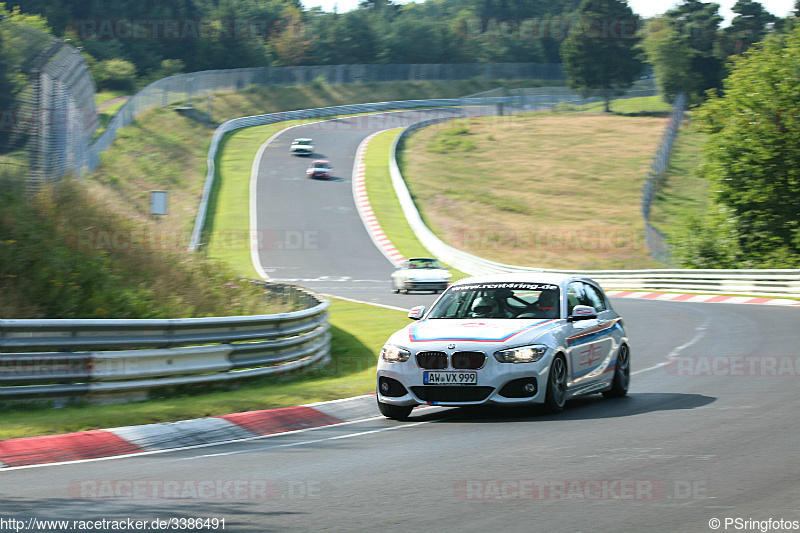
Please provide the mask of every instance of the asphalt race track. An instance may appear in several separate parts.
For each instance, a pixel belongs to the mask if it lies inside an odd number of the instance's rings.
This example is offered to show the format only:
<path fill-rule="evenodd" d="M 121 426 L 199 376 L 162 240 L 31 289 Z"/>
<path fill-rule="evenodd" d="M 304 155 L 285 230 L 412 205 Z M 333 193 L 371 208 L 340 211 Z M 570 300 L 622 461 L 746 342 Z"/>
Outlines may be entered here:
<path fill-rule="evenodd" d="M 375 246 L 357 212 L 352 189 L 352 175 L 357 148 L 366 137 L 375 132 L 409 125 L 426 119 L 445 115 L 454 117 L 456 112 L 448 110 L 398 112 L 337 119 L 291 128 L 274 137 L 264 151 L 259 164 L 256 207 L 258 232 L 261 238 L 260 260 L 266 274 L 274 280 L 300 284 L 321 293 L 377 303 L 388 303 L 404 307 L 427 304 L 433 301 L 432 295 L 395 295 L 387 299 L 391 292 L 390 274 L 395 269 L 390 260 Z M 330 180 L 308 179 L 305 174 L 306 167 L 315 159 L 329 159 L 334 170 L 334 177 Z M 289 155 L 289 146 L 292 139 L 307 136 L 314 140 L 315 154 L 309 157 Z"/>
<path fill-rule="evenodd" d="M 709 531 L 708 520 L 729 518 L 798 520 L 800 465 L 797 455 L 800 421 L 796 370 L 771 373 L 756 363 L 753 373 L 744 357 L 759 356 L 765 361 L 800 359 L 797 337 L 798 310 L 757 306 L 616 300 L 613 305 L 625 316 L 631 339 L 634 373 L 630 396 L 620 400 L 604 400 L 600 395 L 572 403 L 560 416 L 493 409 L 419 408 L 410 422 L 400 423 L 380 418 L 242 442 L 134 457 L 3 471 L 0 492 L 0 517 L 83 520 L 195 518 L 225 518 L 226 530 L 239 532 L 302 531 L 537 531 Z M 677 365 L 659 367 L 669 356 L 678 357 Z"/>
<path fill-rule="evenodd" d="M 158 531 L 151 521 L 177 519 L 172 530 L 190 529 L 188 519 L 224 519 L 224 530 L 238 532 L 380 531 L 571 532 L 620 531 L 691 532 L 781 530 L 800 529 L 800 393 L 799 309 L 795 308 L 615 299 L 612 304 L 624 317 L 632 348 L 632 388 L 628 398 L 607 401 L 598 395 L 569 403 L 561 415 L 545 415 L 533 410 L 418 408 L 408 422 L 373 419 L 206 447 L 75 463 L 3 470 L 0 474 L 0 531 L 16 530 L 8 520 L 144 521 L 147 531 Z M 371 128 L 347 130 L 308 126 L 279 135 L 264 153 L 258 185 L 259 226 L 275 232 L 274 246 L 263 249 L 260 260 L 272 278 L 296 281 L 322 292 L 404 307 L 432 301 L 434 295 L 393 295 L 388 280 L 392 264 L 374 249 L 355 212 L 349 183 L 354 150 Z M 316 140 L 318 156 L 331 159 L 338 179 L 328 182 L 305 179 L 306 160 L 288 156 L 288 141 L 307 135 Z M 86 531 L 85 523 L 60 528 L 37 524 L 33 531 Z M 220 523 L 207 522 L 194 531 L 221 531 Z M 304 246 L 295 237 L 311 231 Z"/>

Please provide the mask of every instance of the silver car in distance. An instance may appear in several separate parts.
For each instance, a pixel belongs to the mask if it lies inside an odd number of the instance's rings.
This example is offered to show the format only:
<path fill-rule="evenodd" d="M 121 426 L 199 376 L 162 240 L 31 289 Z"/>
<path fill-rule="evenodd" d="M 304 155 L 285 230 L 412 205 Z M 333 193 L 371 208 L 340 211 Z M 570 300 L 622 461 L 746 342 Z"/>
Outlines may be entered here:
<path fill-rule="evenodd" d="M 435 258 L 418 257 L 408 259 L 391 274 L 393 292 L 398 293 L 402 290 L 408 293 L 412 291 L 432 291 L 436 293 L 444 291 L 449 285 L 452 275 L 450 271 L 444 267 Z"/>
<path fill-rule="evenodd" d="M 521 273 L 471 277 L 456 282 L 439 297 L 429 310 L 416 306 L 408 315 L 415 321 L 391 336 L 381 351 L 377 369 L 377 398 L 380 411 L 387 418 L 405 420 L 416 405 L 462 406 L 488 404 L 512 406 L 540 404 L 550 413 L 560 412 L 568 399 L 598 392 L 609 398 L 627 395 L 630 379 L 630 349 L 622 318 L 614 311 L 599 284 L 587 278 L 561 274 Z"/>
<path fill-rule="evenodd" d="M 296 155 L 312 155 L 314 152 L 314 145 L 312 139 L 308 138 L 298 138 L 293 140 L 290 146 L 290 153 Z"/>

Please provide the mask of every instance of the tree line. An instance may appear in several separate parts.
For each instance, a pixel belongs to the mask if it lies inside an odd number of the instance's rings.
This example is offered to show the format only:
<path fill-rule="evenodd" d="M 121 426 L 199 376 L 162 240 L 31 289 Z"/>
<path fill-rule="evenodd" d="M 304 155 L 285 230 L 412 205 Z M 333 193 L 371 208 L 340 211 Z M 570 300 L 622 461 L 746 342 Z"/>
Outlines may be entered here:
<path fill-rule="evenodd" d="M 695 171 L 710 182 L 711 208 L 700 216 L 690 217 L 675 235 L 669 236 L 674 258 L 685 268 L 800 268 L 800 78 L 800 24 L 796 24 L 800 3 L 796 1 L 794 14 L 784 21 L 776 18 L 752 0 L 738 0 L 733 9 L 736 15 L 730 27 L 720 30 L 717 4 L 687 0 L 645 24 L 644 31 L 629 39 L 587 39 L 570 35 L 560 47 L 568 82 L 575 89 L 605 96 L 607 112 L 610 95 L 630 86 L 642 70 L 644 60 L 652 66 L 663 97 L 670 102 L 679 92 L 687 93 L 699 123 L 710 135 L 704 150 L 702 166 Z M 634 16 L 626 2 L 619 0 L 582 0 L 577 12 L 589 19 L 622 19 Z"/>
<path fill-rule="evenodd" d="M 22 13 L 43 15 L 56 37 L 71 39 L 71 44 L 82 48 L 101 87 L 130 84 L 132 78 L 147 81 L 178 72 L 245 67 L 375 63 L 560 62 L 558 42 L 495 33 L 492 21 L 506 25 L 529 19 L 553 19 L 563 17 L 576 9 L 581 0 L 429 0 L 420 4 L 398 5 L 389 0 L 366 0 L 356 9 L 347 13 L 324 12 L 319 9 L 304 10 L 299 0 L 165 0 L 15 0 Z"/>
<path fill-rule="evenodd" d="M 166 0 L 15 0 L 21 13 L 41 15 L 56 37 L 69 38 L 88 58 L 99 87 L 120 89 L 179 72 L 242 67 L 374 63 L 563 62 L 563 42 L 574 32 L 586 41 L 586 24 L 579 17 L 596 16 L 607 33 L 603 41 L 611 47 L 615 39 L 640 42 L 620 35 L 624 25 L 634 24 L 634 31 L 648 36 L 642 40 L 649 58 L 664 58 L 653 65 L 659 78 L 669 79 L 666 89 L 674 93 L 674 85 L 691 85 L 693 94 L 720 87 L 727 57 L 741 53 L 770 32 L 780 31 L 785 22 L 771 15 L 755 0 L 739 0 L 733 9 L 737 14 L 729 28 L 721 28 L 722 18 L 716 3 L 687 0 L 652 21 L 641 21 L 623 1 L 604 2 L 573 0 L 436 0 L 401 5 L 389 0 L 363 0 L 357 9 L 344 13 L 304 10 L 299 0 Z M 673 64 L 680 56 L 688 65 Z M 643 59 L 641 44 L 635 51 Z"/>
<path fill-rule="evenodd" d="M 671 238 L 676 257 L 683 266 L 699 268 L 800 268 L 800 119 L 800 74 L 800 23 L 783 33 L 774 35 L 755 45 L 745 54 L 733 58 L 721 92 L 711 91 L 706 102 L 697 109 L 696 116 L 709 135 L 699 173 L 710 182 L 714 202 L 706 214 L 688 220 L 682 231 Z"/>

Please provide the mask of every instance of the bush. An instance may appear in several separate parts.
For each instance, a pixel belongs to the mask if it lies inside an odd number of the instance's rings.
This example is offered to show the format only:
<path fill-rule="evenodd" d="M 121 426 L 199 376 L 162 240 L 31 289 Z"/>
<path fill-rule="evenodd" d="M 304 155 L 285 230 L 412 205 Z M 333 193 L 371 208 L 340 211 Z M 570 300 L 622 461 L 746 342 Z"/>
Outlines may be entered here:
<path fill-rule="evenodd" d="M 262 289 L 233 275 L 226 267 L 176 249 L 148 245 L 151 232 L 107 211 L 107 207 L 92 199 L 80 185 L 66 181 L 32 199 L 10 192 L 0 194 L 0 318 L 169 318 L 261 314 L 288 311 L 284 306 L 273 308 L 269 306 Z M 137 234 L 142 245 L 132 245 Z"/>
<path fill-rule="evenodd" d="M 135 85 L 137 77 L 136 67 L 131 62 L 121 59 L 110 59 L 94 63 L 91 69 L 91 73 L 99 90 L 118 90 L 127 92 L 132 91 Z"/>
<path fill-rule="evenodd" d="M 674 259 L 684 268 L 712 269 L 717 268 L 741 268 L 741 252 L 738 242 L 734 221 L 729 211 L 723 208 L 710 211 L 701 216 L 690 216 L 674 235 L 670 235 L 668 239 Z"/>

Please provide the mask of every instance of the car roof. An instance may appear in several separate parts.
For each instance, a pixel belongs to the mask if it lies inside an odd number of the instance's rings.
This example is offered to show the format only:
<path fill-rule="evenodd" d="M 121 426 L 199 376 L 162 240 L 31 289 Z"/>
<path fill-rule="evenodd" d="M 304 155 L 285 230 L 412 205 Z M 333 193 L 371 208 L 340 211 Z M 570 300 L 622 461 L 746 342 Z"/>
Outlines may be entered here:
<path fill-rule="evenodd" d="M 421 260 L 428 261 L 438 261 L 438 260 L 434 258 L 424 257 L 415 257 L 411 258 L 408 258 L 408 261 L 416 261 L 418 260 L 423 261 Z"/>
<path fill-rule="evenodd" d="M 492 274 L 475 276 L 464 278 L 452 284 L 457 285 L 468 283 L 519 283 L 524 282 L 531 283 L 545 283 L 559 285 L 571 280 L 580 280 L 593 281 L 585 276 L 570 274 L 531 271 L 531 272 Z"/>
<path fill-rule="evenodd" d="M 312 139 L 308 138 L 296 138 L 295 137 L 294 142 L 305 141 L 312 141 Z"/>

